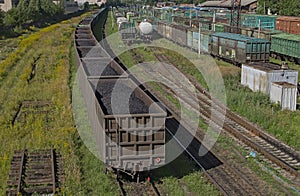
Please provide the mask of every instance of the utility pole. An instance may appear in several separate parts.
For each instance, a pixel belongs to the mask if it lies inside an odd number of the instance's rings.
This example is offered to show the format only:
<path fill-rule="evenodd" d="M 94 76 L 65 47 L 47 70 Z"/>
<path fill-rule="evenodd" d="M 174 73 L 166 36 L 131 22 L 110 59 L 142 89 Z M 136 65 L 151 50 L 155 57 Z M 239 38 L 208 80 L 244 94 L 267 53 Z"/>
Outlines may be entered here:
<path fill-rule="evenodd" d="M 240 21 L 241 5 L 241 0 L 231 0 L 231 17 L 230 24 L 231 28 L 230 26 L 231 33 L 240 33 Z"/>
<path fill-rule="evenodd" d="M 191 17 L 192 19 L 191 14 L 191 7 L 190 9 L 190 13 L 189 11 L 190 15 L 190 18 L 189 16 L 190 20 L 190 28 L 192 25 Z"/>
<path fill-rule="evenodd" d="M 199 21 L 199 26 L 198 39 L 198 53 L 200 56 L 201 52 L 201 24 Z"/>

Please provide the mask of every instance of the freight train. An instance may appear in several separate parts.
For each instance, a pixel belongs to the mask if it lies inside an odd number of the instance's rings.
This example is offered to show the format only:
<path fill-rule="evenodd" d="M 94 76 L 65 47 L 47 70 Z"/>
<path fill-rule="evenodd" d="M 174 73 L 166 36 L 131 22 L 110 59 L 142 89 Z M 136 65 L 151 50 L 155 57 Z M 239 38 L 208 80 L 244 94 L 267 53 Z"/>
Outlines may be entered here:
<path fill-rule="evenodd" d="M 269 61 L 270 51 L 270 42 L 267 40 L 256 38 L 246 36 L 237 34 L 219 32 L 215 33 L 207 31 L 200 32 L 200 35 L 198 29 L 192 28 L 185 26 L 179 25 L 175 25 L 171 23 L 159 21 L 158 20 L 156 28 L 157 32 L 164 37 L 173 41 L 181 45 L 182 46 L 190 48 L 198 52 L 203 53 L 210 54 L 214 56 L 231 62 L 237 64 L 260 61 Z"/>
<path fill-rule="evenodd" d="M 153 100 L 147 93 L 142 90 L 137 81 L 130 76 L 129 72 L 116 62 L 98 42 L 101 37 L 97 40 L 93 34 L 92 27 L 99 23 L 103 25 L 107 15 L 107 9 L 101 9 L 98 14 L 84 20 L 75 30 L 75 39 L 74 43 L 75 47 L 76 63 L 78 70 L 78 75 L 77 79 L 82 93 L 87 110 L 89 122 L 93 131 L 98 155 L 105 164 L 117 170 L 121 170 L 134 176 L 140 172 L 145 171 L 161 166 L 165 164 L 165 127 L 166 113 L 164 109 Z"/>
<path fill-rule="evenodd" d="M 126 18 L 123 16 L 118 12 L 116 12 L 115 15 L 117 21 L 118 31 L 122 40 L 127 44 L 129 45 L 135 42 L 140 40 L 144 42 L 144 43 L 148 43 L 152 41 L 152 37 L 153 27 L 151 23 L 145 19 L 142 21 L 138 23 L 128 20 L 129 17 Z M 131 14 L 130 16 L 135 16 Z"/>
<path fill-rule="evenodd" d="M 260 61 L 268 62 L 270 56 L 277 57 L 283 60 L 288 60 L 293 61 L 299 64 L 300 62 L 300 36 L 291 34 L 283 33 L 279 31 L 265 31 L 242 28 L 241 31 L 242 35 L 225 32 L 215 32 L 213 31 L 200 29 L 200 35 L 199 32 L 199 28 L 194 28 L 187 26 L 165 21 L 156 21 L 156 29 L 157 33 L 166 38 L 169 39 L 182 46 L 187 47 L 201 53 L 210 54 L 214 56 L 231 62 L 237 64 Z M 200 44 L 198 43 L 200 38 Z M 229 28 L 224 28 L 225 30 Z"/>
<path fill-rule="evenodd" d="M 241 23 L 240 34 L 252 37 L 260 38 L 269 40 L 271 42 L 270 55 L 275 58 L 292 61 L 296 63 L 300 64 L 300 42 L 299 38 L 300 32 L 300 17 L 293 17 L 279 16 L 269 15 L 247 14 L 241 14 Z M 201 23 L 201 31 L 207 31 L 224 32 L 228 33 L 231 29 L 229 24 L 230 18 L 230 13 L 223 14 L 222 16 L 217 14 L 213 18 L 213 12 L 207 12 L 211 15 L 203 14 L 202 12 L 198 12 L 197 17 L 190 18 L 176 13 L 169 16 L 165 18 L 165 22 L 166 21 L 173 24 L 173 22 L 183 25 L 199 28 L 199 24 Z"/>

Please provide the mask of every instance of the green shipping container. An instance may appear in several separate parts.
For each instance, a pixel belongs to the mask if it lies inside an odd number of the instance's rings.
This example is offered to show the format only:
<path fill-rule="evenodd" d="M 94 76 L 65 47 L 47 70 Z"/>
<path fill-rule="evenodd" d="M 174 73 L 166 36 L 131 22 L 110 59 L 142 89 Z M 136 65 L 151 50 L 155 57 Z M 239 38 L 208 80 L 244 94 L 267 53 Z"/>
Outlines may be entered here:
<path fill-rule="evenodd" d="M 271 46 L 271 51 L 276 53 L 280 54 L 294 58 L 293 60 L 299 61 L 300 59 L 300 36 L 298 35 L 282 33 L 280 34 L 272 35 Z"/>

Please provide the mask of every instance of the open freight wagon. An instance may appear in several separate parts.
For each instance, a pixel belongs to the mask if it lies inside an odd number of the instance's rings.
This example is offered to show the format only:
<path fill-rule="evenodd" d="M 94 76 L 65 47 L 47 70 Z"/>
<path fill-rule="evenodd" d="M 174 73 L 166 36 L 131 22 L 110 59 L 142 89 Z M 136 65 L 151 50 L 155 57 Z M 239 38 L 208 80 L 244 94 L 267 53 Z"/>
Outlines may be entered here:
<path fill-rule="evenodd" d="M 272 42 L 271 49 L 272 55 L 274 55 L 274 57 L 280 57 L 282 61 L 286 59 L 297 63 L 300 64 L 300 36 L 298 35 L 282 33 L 280 34 L 272 35 L 272 39 L 271 44 Z"/>
<path fill-rule="evenodd" d="M 238 64 L 251 62 L 262 61 L 266 62 L 269 61 L 270 51 L 270 42 L 267 40 L 257 38 L 249 37 L 243 35 L 230 33 L 224 33 L 218 32 L 211 35 L 211 43 L 210 47 L 211 51 L 211 55 L 218 57 L 231 62 L 238 63 Z"/>
<path fill-rule="evenodd" d="M 152 99 L 134 82 L 128 77 L 128 73 L 117 63 L 112 59 L 96 40 L 91 31 L 84 27 L 78 27 L 75 33 L 75 39 L 74 44 L 76 48 L 76 63 L 78 67 L 77 77 L 87 110 L 89 122 L 94 134 L 94 138 L 99 156 L 105 164 L 118 170 L 126 171 L 132 174 L 158 167 L 165 164 L 165 126 L 166 112 Z M 127 96 L 129 99 L 122 99 Z M 118 90 L 114 91 L 118 86 Z"/>

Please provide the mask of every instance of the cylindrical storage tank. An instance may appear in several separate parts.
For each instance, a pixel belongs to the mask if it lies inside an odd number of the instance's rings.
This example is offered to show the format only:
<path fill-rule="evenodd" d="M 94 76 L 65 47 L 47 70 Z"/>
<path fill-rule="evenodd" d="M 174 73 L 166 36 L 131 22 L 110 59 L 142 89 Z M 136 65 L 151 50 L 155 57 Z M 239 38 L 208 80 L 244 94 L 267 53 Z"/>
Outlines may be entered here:
<path fill-rule="evenodd" d="M 146 21 L 144 21 L 139 24 L 139 29 L 142 34 L 147 35 L 152 33 L 153 29 L 153 28 L 152 24 Z"/>

